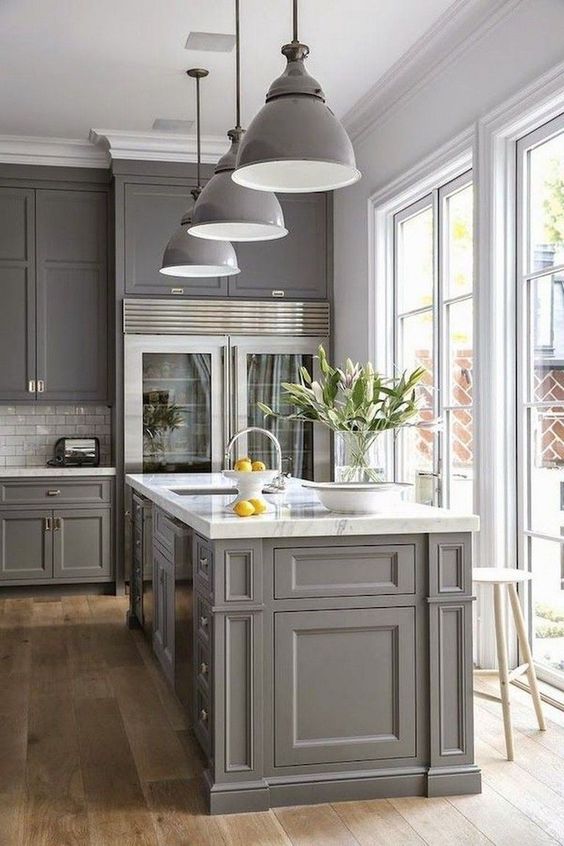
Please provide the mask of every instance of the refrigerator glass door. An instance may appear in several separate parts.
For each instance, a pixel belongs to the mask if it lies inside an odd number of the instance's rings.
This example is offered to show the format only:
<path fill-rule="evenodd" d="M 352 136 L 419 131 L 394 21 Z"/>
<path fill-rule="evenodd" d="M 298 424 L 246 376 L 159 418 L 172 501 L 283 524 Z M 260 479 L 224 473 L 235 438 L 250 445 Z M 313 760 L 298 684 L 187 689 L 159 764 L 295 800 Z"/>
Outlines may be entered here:
<path fill-rule="evenodd" d="M 222 350 L 224 343 L 221 339 L 167 336 L 126 336 L 126 432 L 126 468 L 128 472 L 163 473 L 211 472 L 220 468 L 223 442 Z"/>
<path fill-rule="evenodd" d="M 300 368 L 304 365 L 310 374 L 316 371 L 314 356 L 320 341 L 307 339 L 256 338 L 252 339 L 232 338 L 234 365 L 235 422 L 238 430 L 248 426 L 258 426 L 270 430 L 279 439 L 282 449 L 283 471 L 297 478 L 324 480 L 329 478 L 329 436 L 324 427 L 305 422 L 279 419 L 265 416 L 256 403 L 262 402 L 274 410 L 283 414 L 291 413 L 294 409 L 284 400 L 283 382 L 300 382 Z M 255 460 L 262 460 L 268 468 L 275 468 L 276 457 L 272 442 L 262 434 L 254 432 L 239 440 L 238 455 L 247 454 Z"/>

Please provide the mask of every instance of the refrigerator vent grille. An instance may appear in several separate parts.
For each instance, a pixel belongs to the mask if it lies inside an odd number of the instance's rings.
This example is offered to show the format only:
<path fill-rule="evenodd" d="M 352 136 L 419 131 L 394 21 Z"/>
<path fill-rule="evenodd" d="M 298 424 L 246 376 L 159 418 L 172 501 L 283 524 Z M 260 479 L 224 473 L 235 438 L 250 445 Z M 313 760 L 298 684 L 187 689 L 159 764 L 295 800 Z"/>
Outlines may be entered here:
<path fill-rule="evenodd" d="M 328 337 L 330 333 L 330 307 L 327 301 L 313 302 L 218 300 L 128 299 L 124 299 L 124 334 L 184 334 L 211 335 L 224 334 Z"/>

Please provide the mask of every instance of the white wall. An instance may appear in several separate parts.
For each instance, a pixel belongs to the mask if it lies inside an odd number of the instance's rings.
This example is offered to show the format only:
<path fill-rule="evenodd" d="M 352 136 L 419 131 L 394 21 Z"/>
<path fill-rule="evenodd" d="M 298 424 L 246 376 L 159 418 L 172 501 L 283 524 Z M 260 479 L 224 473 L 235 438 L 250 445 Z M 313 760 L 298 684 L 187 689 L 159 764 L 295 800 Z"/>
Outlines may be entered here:
<path fill-rule="evenodd" d="M 509 14 L 418 91 L 355 146 L 358 165 L 364 177 L 357 185 L 335 192 L 335 305 L 334 314 L 336 358 L 340 360 L 347 356 L 361 360 L 368 358 L 371 347 L 368 336 L 368 217 L 367 202 L 369 197 L 500 104 L 564 58 L 564 0 L 521 0 Z"/>

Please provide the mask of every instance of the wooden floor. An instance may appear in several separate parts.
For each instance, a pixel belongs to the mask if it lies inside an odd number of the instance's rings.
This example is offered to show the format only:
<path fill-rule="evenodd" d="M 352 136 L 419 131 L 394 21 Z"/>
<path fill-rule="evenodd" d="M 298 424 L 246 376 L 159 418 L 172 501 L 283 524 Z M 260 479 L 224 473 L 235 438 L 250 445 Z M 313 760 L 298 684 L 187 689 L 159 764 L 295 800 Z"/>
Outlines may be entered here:
<path fill-rule="evenodd" d="M 525 693 L 512 688 L 517 761 L 504 761 L 503 731 L 498 703 L 476 699 L 477 759 L 483 770 L 483 792 L 480 796 L 427 799 L 378 800 L 282 809 L 266 813 L 219 817 L 207 816 L 198 785 L 202 764 L 177 705 L 160 676 L 140 633 L 124 628 L 125 600 L 112 597 L 0 599 L 0 846 L 200 846 L 357 846 L 414 846 L 418 844 L 528 846 L 564 842 L 564 713 L 545 706 L 550 726 L 545 734 L 536 730 L 533 710 Z M 484 691 L 495 691 L 495 682 L 490 679 L 477 682 Z"/>

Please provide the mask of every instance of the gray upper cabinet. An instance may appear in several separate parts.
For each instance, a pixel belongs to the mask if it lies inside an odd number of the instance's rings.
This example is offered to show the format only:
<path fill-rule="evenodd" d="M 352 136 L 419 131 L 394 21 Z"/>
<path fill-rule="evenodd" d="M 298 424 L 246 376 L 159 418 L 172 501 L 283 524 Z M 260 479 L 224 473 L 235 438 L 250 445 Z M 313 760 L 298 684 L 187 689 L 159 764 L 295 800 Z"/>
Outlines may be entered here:
<path fill-rule="evenodd" d="M 9 188 L 0 188 L 0 288 L 2 296 L 0 316 L 0 400 L 28 400 L 33 397 L 29 390 L 35 378 L 35 260 L 34 191 L 29 189 Z"/>
<path fill-rule="evenodd" d="M 331 197 L 324 193 L 279 195 L 289 235 L 279 240 L 235 244 L 241 273 L 229 278 L 229 296 L 252 298 L 325 299 L 329 295 L 331 266 L 329 250 L 331 242 Z"/>
<path fill-rule="evenodd" d="M 0 312 L 0 400 L 18 401 L 51 400 L 106 401 L 108 397 L 108 274 L 107 251 L 108 229 L 108 193 L 101 190 L 66 190 L 0 187 L 0 279 L 2 294 L 2 308 Z"/>
<path fill-rule="evenodd" d="M 37 254 L 37 378 L 45 400 L 105 400 L 107 396 L 107 348 L 108 344 L 107 325 L 108 293 L 107 268 L 107 196 L 105 192 L 74 190 L 37 190 L 36 202 Z"/>
<path fill-rule="evenodd" d="M 126 183 L 124 187 L 123 232 L 125 275 L 125 292 L 129 295 L 172 295 L 225 296 L 227 292 L 227 278 L 195 278 L 166 276 L 159 272 L 164 250 L 171 236 L 179 225 L 184 214 L 193 202 L 186 185 L 165 184 Z M 120 221 L 118 216 L 116 237 L 120 238 Z"/>

